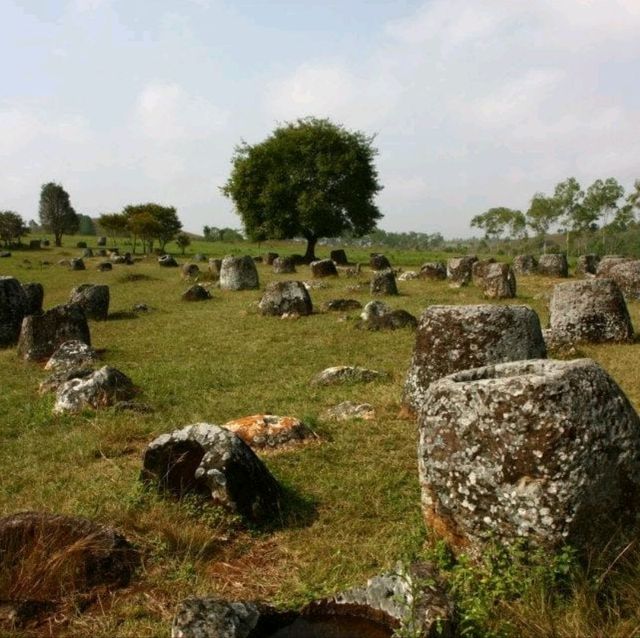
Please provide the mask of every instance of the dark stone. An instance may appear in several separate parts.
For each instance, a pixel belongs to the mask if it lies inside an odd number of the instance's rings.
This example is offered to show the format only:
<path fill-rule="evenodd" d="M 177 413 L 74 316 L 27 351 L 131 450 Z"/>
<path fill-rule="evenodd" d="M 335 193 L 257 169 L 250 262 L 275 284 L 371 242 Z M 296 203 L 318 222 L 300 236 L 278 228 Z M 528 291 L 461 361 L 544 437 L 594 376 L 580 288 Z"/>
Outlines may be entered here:
<path fill-rule="evenodd" d="M 621 290 L 627 299 L 635 300 L 640 298 L 640 260 L 628 260 L 617 264 L 613 264 L 607 268 L 608 278 L 614 280 Z M 598 277 L 602 276 L 599 272 Z"/>
<path fill-rule="evenodd" d="M 373 316 L 369 319 L 360 321 L 356 325 L 357 328 L 375 331 L 384 330 L 394 330 L 404 328 L 416 329 L 418 323 L 417 318 L 405 310 L 401 309 L 396 309 L 383 314 L 379 316 Z"/>
<path fill-rule="evenodd" d="M 97 238 L 97 246 L 101 247 L 105 247 L 107 243 L 107 237 L 103 236 Z"/>
<path fill-rule="evenodd" d="M 483 292 L 484 297 L 491 299 L 501 299 L 514 298 L 516 295 L 516 277 L 510 265 L 503 263 L 489 263 L 483 268 L 482 275 L 479 285 Z"/>
<path fill-rule="evenodd" d="M 354 310 L 358 310 L 362 308 L 362 304 L 358 301 L 353 299 L 334 299 L 326 302 L 324 306 L 325 310 L 330 311 L 341 311 L 341 312 Z"/>
<path fill-rule="evenodd" d="M 106 320 L 108 316 L 110 297 L 109 285 L 85 283 L 72 289 L 69 300 L 69 304 L 77 304 L 83 309 L 87 318 L 97 320 Z"/>
<path fill-rule="evenodd" d="M 320 278 L 334 276 L 339 276 L 335 265 L 333 261 L 329 259 L 324 259 L 312 262 L 311 262 L 310 266 L 313 279 L 314 278 Z"/>
<path fill-rule="evenodd" d="M 112 269 L 112 263 L 106 261 L 98 264 L 97 269 L 102 272 L 111 271 Z"/>
<path fill-rule="evenodd" d="M 478 260 L 472 264 L 472 281 L 474 285 L 480 285 L 484 278 L 485 272 L 488 266 L 497 262 L 494 258 L 489 258 L 484 260 Z"/>
<path fill-rule="evenodd" d="M 23 319 L 27 313 L 28 305 L 28 300 L 24 290 L 19 281 L 13 277 L 5 276 L 0 276 L 0 348 L 10 347 L 17 343 L 20 332 Z"/>
<path fill-rule="evenodd" d="M 85 258 L 93 258 L 94 254 L 93 255 L 93 250 L 90 248 L 86 248 L 83 250 L 82 257 Z"/>
<path fill-rule="evenodd" d="M 25 293 L 26 303 L 25 315 L 38 314 L 43 311 L 44 289 L 41 283 L 28 283 L 21 285 Z"/>
<path fill-rule="evenodd" d="M 279 254 L 274 252 L 269 252 L 264 255 L 263 259 L 263 263 L 267 265 L 273 265 L 274 261 L 279 257 Z"/>
<path fill-rule="evenodd" d="M 210 258 L 208 262 L 208 269 L 212 276 L 215 280 L 219 279 L 222 261 L 221 259 L 214 258 Z"/>
<path fill-rule="evenodd" d="M 87 247 L 87 243 L 84 241 L 79 241 L 78 243 L 77 241 L 76 247 L 80 249 L 86 249 Z"/>
<path fill-rule="evenodd" d="M 7 258 L 11 257 L 11 253 L 12 252 L 4 250 L 6 251 L 0 251 L 0 258 Z"/>
<path fill-rule="evenodd" d="M 69 260 L 69 266 L 72 271 L 81 271 L 86 270 L 86 267 L 84 262 L 82 258 L 73 258 Z"/>
<path fill-rule="evenodd" d="M 538 274 L 548 276 L 562 278 L 568 277 L 568 265 L 566 257 L 564 254 L 546 254 L 540 256 L 538 264 Z"/>
<path fill-rule="evenodd" d="M 181 274 L 184 279 L 192 279 L 197 277 L 200 273 L 200 269 L 197 264 L 193 263 L 184 263 L 181 268 Z"/>
<path fill-rule="evenodd" d="M 578 275 L 596 274 L 597 268 L 600 261 L 600 257 L 595 254 L 585 254 L 587 255 L 582 255 L 578 258 L 576 266 L 575 274 Z"/>
<path fill-rule="evenodd" d="M 531 275 L 536 273 L 538 268 L 538 261 L 531 255 L 519 255 L 514 258 L 512 267 L 516 275 Z"/>
<path fill-rule="evenodd" d="M 349 262 L 347 258 L 346 253 L 343 249 L 337 249 L 330 252 L 330 258 L 336 265 L 341 266 L 347 266 Z"/>
<path fill-rule="evenodd" d="M 444 280 L 447 276 L 447 270 L 444 262 L 439 261 L 437 262 L 428 262 L 423 264 L 420 269 L 419 278 L 434 280 Z"/>
<path fill-rule="evenodd" d="M 162 267 L 178 267 L 178 263 L 176 261 L 173 256 L 166 254 L 158 257 L 158 264 Z"/>
<path fill-rule="evenodd" d="M 370 259 L 369 264 L 371 269 L 376 270 L 386 270 L 391 268 L 391 265 L 389 261 L 386 256 L 380 253 L 370 253 Z"/>
<path fill-rule="evenodd" d="M 477 256 L 466 256 L 462 257 L 449 259 L 447 263 L 447 277 L 450 281 L 450 287 L 463 287 L 470 284 L 472 277 L 472 269 L 473 265 L 477 260 Z"/>
<path fill-rule="evenodd" d="M 370 283 L 370 293 L 376 295 L 398 295 L 398 291 L 394 272 L 390 269 L 375 272 Z"/>
<path fill-rule="evenodd" d="M 294 259 L 290 256 L 282 256 L 275 259 L 272 265 L 273 267 L 273 272 L 277 274 L 288 274 L 296 272 L 296 263 Z"/>
<path fill-rule="evenodd" d="M 187 289 L 182 295 L 182 301 L 202 301 L 212 299 L 211 295 L 208 290 L 199 284 L 195 284 Z"/>
<path fill-rule="evenodd" d="M 312 314 L 313 308 L 310 296 L 304 285 L 298 281 L 279 281 L 269 283 L 266 288 L 263 296 L 259 303 L 259 311 L 264 315 L 280 316 L 284 314 L 293 314 L 303 316 Z"/>

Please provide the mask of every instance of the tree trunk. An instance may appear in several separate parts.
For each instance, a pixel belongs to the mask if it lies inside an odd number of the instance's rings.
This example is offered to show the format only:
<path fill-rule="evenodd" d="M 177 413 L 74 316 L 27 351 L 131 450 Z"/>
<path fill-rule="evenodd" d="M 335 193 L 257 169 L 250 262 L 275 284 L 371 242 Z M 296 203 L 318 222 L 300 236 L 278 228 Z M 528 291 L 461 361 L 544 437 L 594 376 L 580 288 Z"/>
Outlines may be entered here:
<path fill-rule="evenodd" d="M 61 239 L 62 235 L 63 234 L 55 232 L 57 233 L 54 233 L 55 239 L 55 246 L 57 247 L 61 247 Z"/>
<path fill-rule="evenodd" d="M 312 261 L 316 261 L 315 251 L 315 247 L 317 243 L 318 238 L 312 235 L 306 237 L 307 241 L 307 245 L 306 250 L 304 257 L 305 263 L 311 263 Z"/>

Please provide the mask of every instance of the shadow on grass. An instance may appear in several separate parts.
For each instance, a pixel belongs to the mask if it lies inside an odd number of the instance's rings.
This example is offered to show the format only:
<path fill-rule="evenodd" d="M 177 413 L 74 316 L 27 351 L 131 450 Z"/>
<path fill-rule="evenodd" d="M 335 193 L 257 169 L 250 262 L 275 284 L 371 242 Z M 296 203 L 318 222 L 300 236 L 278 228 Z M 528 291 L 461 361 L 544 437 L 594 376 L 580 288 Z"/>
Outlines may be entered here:
<path fill-rule="evenodd" d="M 107 320 L 110 321 L 120 321 L 125 320 L 136 319 L 140 316 L 138 314 L 132 311 L 119 311 L 114 313 L 110 313 Z"/>

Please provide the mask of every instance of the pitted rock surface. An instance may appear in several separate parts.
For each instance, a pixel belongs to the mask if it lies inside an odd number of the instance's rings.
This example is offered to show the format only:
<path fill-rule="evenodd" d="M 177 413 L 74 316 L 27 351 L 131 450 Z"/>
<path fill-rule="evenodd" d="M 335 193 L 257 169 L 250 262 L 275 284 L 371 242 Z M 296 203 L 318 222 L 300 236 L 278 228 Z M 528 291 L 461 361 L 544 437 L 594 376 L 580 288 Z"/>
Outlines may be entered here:
<path fill-rule="evenodd" d="M 472 264 L 472 282 L 476 285 L 480 285 L 484 278 L 487 267 L 491 264 L 495 264 L 496 262 L 495 258 L 490 258 L 486 259 L 477 261 Z"/>
<path fill-rule="evenodd" d="M 370 283 L 370 293 L 376 295 L 398 295 L 398 291 L 394 271 L 389 269 L 376 272 L 373 276 Z"/>
<path fill-rule="evenodd" d="M 349 262 L 348 261 L 346 253 L 343 249 L 335 249 L 330 252 L 330 259 L 338 266 L 347 266 Z"/>
<path fill-rule="evenodd" d="M 311 384 L 322 386 L 351 383 L 363 383 L 387 379 L 388 375 L 378 371 L 356 366 L 335 366 L 326 369 L 318 374 L 311 380 Z"/>
<path fill-rule="evenodd" d="M 384 254 L 378 253 L 371 253 L 370 258 L 369 265 L 372 270 L 386 270 L 391 268 L 391 265 L 388 259 Z"/>
<path fill-rule="evenodd" d="M 315 438 L 314 433 L 301 421 L 295 417 L 264 414 L 257 414 L 226 422 L 223 427 L 234 433 L 253 449 L 273 449 L 302 442 L 307 439 Z"/>
<path fill-rule="evenodd" d="M 158 262 L 159 266 L 164 267 L 178 267 L 178 264 L 174 257 L 168 254 L 158 257 Z"/>
<path fill-rule="evenodd" d="M 568 265 L 566 257 L 564 254 L 544 254 L 539 257 L 537 273 L 541 275 L 560 278 L 568 277 Z"/>
<path fill-rule="evenodd" d="M 516 275 L 532 275 L 538 272 L 538 261 L 531 255 L 519 255 L 514 258 L 512 267 Z"/>
<path fill-rule="evenodd" d="M 272 264 L 273 272 L 277 274 L 288 274 L 296 272 L 296 261 L 290 256 L 282 256 L 275 259 Z"/>
<path fill-rule="evenodd" d="M 427 262 L 422 265 L 420 269 L 419 276 L 420 278 L 432 280 L 443 280 L 447 278 L 447 268 L 445 263 L 440 261 L 435 262 Z"/>
<path fill-rule="evenodd" d="M 224 257 L 221 264 L 219 277 L 221 289 L 234 291 L 259 289 L 259 281 L 258 274 L 254 260 L 248 255 L 242 257 L 228 256 Z"/>
<path fill-rule="evenodd" d="M 98 361 L 98 357 L 96 351 L 89 345 L 81 341 L 73 340 L 65 342 L 55 351 L 46 364 L 44 369 L 55 372 L 91 365 Z"/>
<path fill-rule="evenodd" d="M 74 379 L 84 379 L 91 375 L 95 372 L 95 368 L 90 364 L 80 364 L 79 366 L 57 370 L 43 380 L 39 385 L 39 393 L 44 394 L 50 392 L 55 392 L 67 382 Z"/>
<path fill-rule="evenodd" d="M 130 378 L 115 368 L 109 366 L 105 366 L 82 378 L 74 378 L 59 386 L 56 392 L 56 400 L 53 410 L 55 414 L 68 412 L 75 413 L 88 408 L 97 409 L 111 406 L 120 401 L 128 400 L 134 397 L 136 393 L 136 389 Z"/>
<path fill-rule="evenodd" d="M 324 259 L 311 262 L 310 267 L 313 278 L 320 278 L 327 277 L 338 276 L 338 272 L 335 263 L 330 259 Z"/>
<path fill-rule="evenodd" d="M 160 491 L 166 491 L 179 496 L 191 492 L 209 496 L 216 503 L 251 520 L 257 521 L 275 516 L 279 511 L 281 489 L 264 464 L 246 444 L 236 435 L 224 428 L 214 424 L 198 423 L 160 436 L 153 440 L 145 450 L 141 480 L 157 485 Z"/>
<path fill-rule="evenodd" d="M 631 299 L 635 300 L 640 298 L 640 260 L 631 260 L 621 263 L 619 263 L 608 268 L 608 278 L 612 279 L 616 282 L 627 299 Z"/>
<path fill-rule="evenodd" d="M 419 470 L 426 525 L 458 548 L 478 555 L 488 540 L 510 544 L 521 538 L 553 550 L 566 542 L 579 549 L 589 548 L 599 552 L 609 541 L 613 529 L 635 528 L 640 507 L 640 420 L 620 388 L 599 365 L 588 359 L 569 361 L 537 360 L 506 363 L 456 373 L 431 384 L 419 415 Z"/>
<path fill-rule="evenodd" d="M 419 320 L 414 349 L 404 388 L 404 404 L 412 413 L 417 413 L 425 398 L 429 385 L 439 378 L 461 370 L 508 361 L 546 357 L 546 349 L 538 316 L 532 309 L 525 306 L 486 305 L 447 306 L 435 305 L 426 309 Z"/>
<path fill-rule="evenodd" d="M 265 289 L 264 294 L 259 303 L 259 309 L 262 315 L 281 316 L 285 314 L 292 314 L 303 316 L 312 314 L 313 310 L 311 298 L 303 283 L 296 281 L 279 281 L 269 283 Z"/>
<path fill-rule="evenodd" d="M 463 287 L 468 285 L 471 281 L 473 264 L 477 261 L 477 257 L 473 256 L 465 256 L 463 257 L 449 259 L 447 263 L 447 278 L 449 279 L 451 287 Z"/>
<path fill-rule="evenodd" d="M 74 288 L 71 292 L 69 300 L 69 304 L 77 304 L 83 309 L 87 318 L 98 320 L 107 320 L 110 300 L 109 285 L 95 284 L 86 283 Z"/>
<path fill-rule="evenodd" d="M 583 281 L 569 282 L 558 284 L 554 287 L 550 305 L 550 331 L 552 341 L 565 343 L 592 342 L 596 343 L 609 341 L 618 342 L 630 341 L 633 337 L 633 328 L 624 298 L 617 284 L 612 279 L 592 279 Z"/>
<path fill-rule="evenodd" d="M 631 258 L 619 256 L 620 255 L 604 255 L 601 259 L 596 268 L 596 276 L 608 278 L 610 269 L 613 267 L 625 262 L 633 261 Z"/>
<path fill-rule="evenodd" d="M 0 348 L 9 347 L 16 344 L 20 333 L 22 321 L 26 314 L 28 301 L 23 288 L 18 280 L 13 277 L 5 276 L 0 276 Z"/>
<path fill-rule="evenodd" d="M 32 511 L 13 514 L 0 518 L 0 568 L 4 579 L 17 585 L 21 579 L 35 584 L 29 594 L 33 599 L 56 601 L 72 593 L 85 592 L 97 586 L 123 587 L 128 585 L 139 563 L 139 554 L 125 537 L 113 529 L 85 518 Z M 67 569 L 47 570 L 46 562 L 57 556 L 66 556 Z M 31 570 L 25 578 L 24 569 Z"/>
<path fill-rule="evenodd" d="M 212 598 L 188 598 L 180 603 L 173 621 L 171 631 L 171 638 L 248 638 L 256 626 L 260 617 L 260 611 L 254 603 L 244 602 L 229 602 Z"/>
<path fill-rule="evenodd" d="M 200 272 L 200 269 L 198 265 L 194 263 L 187 263 L 182 265 L 181 270 L 181 275 L 183 279 L 193 279 L 199 276 Z"/>
<path fill-rule="evenodd" d="M 325 414 L 325 418 L 335 421 L 344 421 L 356 418 L 366 420 L 375 420 L 375 409 L 371 404 L 365 403 L 359 404 L 352 401 L 345 401 L 326 410 Z"/>
<path fill-rule="evenodd" d="M 354 299 L 334 299 L 326 302 L 324 305 L 325 310 L 330 311 L 338 311 L 342 312 L 362 309 L 362 304 L 358 301 Z"/>
<path fill-rule="evenodd" d="M 576 265 L 575 274 L 583 276 L 588 274 L 595 275 L 601 258 L 595 254 L 580 255 Z"/>
<path fill-rule="evenodd" d="M 510 265 L 502 263 L 488 263 L 484 269 L 482 278 L 479 284 L 483 292 L 484 297 L 491 299 L 499 299 L 514 298 L 516 295 L 516 277 Z"/>
<path fill-rule="evenodd" d="M 192 301 L 202 301 L 211 299 L 212 297 L 209 291 L 203 286 L 199 284 L 195 284 L 189 287 L 181 296 L 182 300 L 191 302 Z"/>
<path fill-rule="evenodd" d="M 76 304 L 69 304 L 56 306 L 42 314 L 26 316 L 23 322 L 17 348 L 18 356 L 28 360 L 39 360 L 48 359 L 60 345 L 69 340 L 78 340 L 91 345 L 89 328 L 84 310 Z"/>
<path fill-rule="evenodd" d="M 25 315 L 38 314 L 43 311 L 44 289 L 42 284 L 33 282 L 34 283 L 27 283 L 22 285 L 26 298 L 26 304 Z"/>

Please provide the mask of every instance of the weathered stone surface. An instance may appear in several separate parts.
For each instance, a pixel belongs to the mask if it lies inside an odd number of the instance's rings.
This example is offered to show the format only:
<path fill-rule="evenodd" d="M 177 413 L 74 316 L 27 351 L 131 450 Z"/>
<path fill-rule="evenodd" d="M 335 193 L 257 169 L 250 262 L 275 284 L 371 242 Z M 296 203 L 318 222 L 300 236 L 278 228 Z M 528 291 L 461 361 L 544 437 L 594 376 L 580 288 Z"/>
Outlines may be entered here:
<path fill-rule="evenodd" d="M 326 369 L 314 376 L 311 381 L 312 385 L 324 386 L 348 383 L 363 383 L 381 380 L 388 378 L 387 374 L 378 371 L 356 366 L 335 366 Z"/>
<path fill-rule="evenodd" d="M 108 316 L 110 297 L 109 285 L 85 283 L 72 289 L 69 300 L 69 304 L 77 304 L 83 309 L 87 318 L 98 320 L 106 320 Z"/>
<path fill-rule="evenodd" d="M 69 260 L 69 266 L 71 270 L 76 271 L 81 271 L 86 270 L 86 267 L 84 262 L 82 258 L 73 258 Z"/>
<path fill-rule="evenodd" d="M 478 260 L 472 264 L 472 282 L 476 285 L 480 285 L 484 278 L 487 267 L 491 264 L 497 263 L 494 258 L 489 258 L 484 260 Z"/>
<path fill-rule="evenodd" d="M 219 279 L 222 262 L 222 259 L 212 258 L 208 262 L 208 268 L 210 273 L 215 280 Z"/>
<path fill-rule="evenodd" d="M 28 301 L 24 290 L 19 281 L 13 277 L 5 276 L 0 276 L 0 348 L 8 347 L 16 344 L 19 336 L 22 322 L 27 310 Z"/>
<path fill-rule="evenodd" d="M 538 263 L 538 268 L 537 272 L 541 275 L 561 278 L 568 277 L 568 265 L 566 257 L 564 254 L 545 254 L 540 256 Z"/>
<path fill-rule="evenodd" d="M 202 301 L 207 300 L 212 298 L 208 290 L 203 286 L 199 284 L 194 285 L 189 287 L 181 296 L 182 300 L 187 301 Z"/>
<path fill-rule="evenodd" d="M 274 260 L 272 265 L 274 273 L 279 274 L 288 274 L 296 272 L 296 261 L 290 256 L 280 256 Z"/>
<path fill-rule="evenodd" d="M 178 263 L 172 255 L 166 254 L 158 257 L 158 264 L 162 267 L 178 267 Z"/>
<path fill-rule="evenodd" d="M 522 538 L 553 549 L 567 542 L 575 547 L 599 550 L 610 541 L 613 530 L 636 525 L 640 503 L 640 420 L 624 394 L 604 370 L 590 359 L 567 361 L 540 360 L 513 362 L 456 373 L 433 383 L 426 394 L 419 417 L 419 465 L 423 510 L 428 528 L 448 539 L 454 547 L 478 554 L 488 540 L 509 544 Z"/>
<path fill-rule="evenodd" d="M 477 261 L 477 257 L 473 256 L 465 256 L 458 258 L 452 258 L 447 261 L 447 278 L 449 279 L 451 287 L 463 287 L 468 285 L 471 281 L 473 264 Z"/>
<path fill-rule="evenodd" d="M 310 267 L 313 278 L 320 278 L 334 276 L 338 276 L 338 272 L 335 265 L 333 261 L 329 259 L 324 259 L 311 262 Z"/>
<path fill-rule="evenodd" d="M 633 260 L 630 258 L 624 257 L 617 255 L 604 255 L 601 259 L 596 268 L 596 276 L 608 278 L 610 269 L 615 266 L 619 264 L 628 262 Z"/>
<path fill-rule="evenodd" d="M 376 295 L 398 295 L 398 291 L 394 272 L 390 269 L 376 272 L 373 276 L 370 283 L 370 293 Z"/>
<path fill-rule="evenodd" d="M 615 282 L 609 279 L 591 279 L 583 281 L 569 282 L 558 284 L 554 287 L 550 305 L 550 326 L 551 336 L 554 341 L 574 343 L 585 342 L 629 341 L 634 337 L 631 321 L 623 295 Z"/>
<path fill-rule="evenodd" d="M 439 261 L 437 262 L 427 262 L 422 265 L 420 269 L 419 276 L 420 278 L 432 280 L 443 280 L 447 278 L 447 268 L 444 262 Z"/>
<path fill-rule="evenodd" d="M 597 268 L 600 261 L 600 257 L 595 254 L 585 254 L 587 255 L 582 255 L 578 258 L 575 271 L 575 275 L 581 275 L 583 276 L 589 274 L 593 275 L 596 274 Z"/>
<path fill-rule="evenodd" d="M 296 281 L 278 281 L 269 283 L 266 288 L 264 294 L 259 303 L 259 309 L 262 315 L 280 316 L 287 314 L 293 314 L 304 316 L 312 314 L 313 310 L 311 298 L 303 283 Z"/>
<path fill-rule="evenodd" d="M 382 301 L 378 300 L 374 300 L 366 304 L 361 315 L 360 315 L 363 321 L 368 322 L 376 318 L 379 318 L 394 311 L 389 305 Z"/>
<path fill-rule="evenodd" d="M 39 390 L 40 394 L 55 392 L 67 382 L 74 379 L 85 379 L 96 371 L 92 364 L 80 364 L 80 365 L 66 369 L 57 370 L 43 380 L 39 385 Z"/>
<path fill-rule="evenodd" d="M 100 262 L 97 266 L 97 269 L 102 272 L 111 271 L 113 268 L 112 263 L 107 261 L 102 261 L 104 262 Z"/>
<path fill-rule="evenodd" d="M 259 288 L 259 282 L 258 273 L 253 259 L 249 255 L 241 257 L 227 256 L 222 260 L 220 271 L 220 288 L 224 290 L 230 290 L 234 291 L 255 289 Z"/>
<path fill-rule="evenodd" d="M 369 317 L 366 321 L 364 319 L 356 324 L 356 328 L 374 331 L 385 330 L 394 330 L 404 328 L 416 329 L 418 321 L 415 316 L 403 309 L 389 310 L 380 314 L 366 313 Z M 362 315 L 366 314 L 363 311 Z"/>
<path fill-rule="evenodd" d="M 85 377 L 72 379 L 57 388 L 56 401 L 53 409 L 54 413 L 78 412 L 88 408 L 99 409 L 113 405 L 117 402 L 131 399 L 136 393 L 136 389 L 130 378 L 115 368 L 109 366 L 105 366 Z"/>
<path fill-rule="evenodd" d="M 10 600 L 45 600 L 56 601 L 75 593 L 85 592 L 97 586 L 120 587 L 128 585 L 139 563 L 139 554 L 126 538 L 113 529 L 84 518 L 29 511 L 13 514 L 0 518 L 0 570 L 3 575 L 3 581 L 9 583 L 9 591 L 3 590 Z M 58 557 L 64 557 L 64 564 L 56 568 L 51 564 Z"/>
<path fill-rule="evenodd" d="M 81 341 L 73 340 L 63 342 L 60 346 L 51 356 L 45 366 L 45 370 L 56 371 L 65 371 L 84 366 L 91 365 L 98 361 L 98 356 L 95 350 L 89 345 Z"/>
<path fill-rule="evenodd" d="M 301 421 L 295 417 L 264 414 L 256 414 L 226 422 L 223 427 L 234 433 L 253 449 L 274 449 L 299 443 L 311 438 L 316 438 L 313 432 Z"/>
<path fill-rule="evenodd" d="M 19 338 L 17 351 L 19 356 L 28 360 L 39 360 L 48 359 L 60 345 L 69 340 L 79 340 L 91 346 L 89 327 L 84 310 L 76 304 L 58 305 L 42 314 L 28 316 L 23 320 Z"/>
<path fill-rule="evenodd" d="M 345 401 L 337 405 L 327 409 L 325 412 L 325 418 L 334 421 L 344 421 L 356 418 L 366 420 L 375 420 L 375 409 L 371 404 L 365 403 L 359 404 L 352 401 Z"/>
<path fill-rule="evenodd" d="M 512 266 L 516 275 L 531 275 L 536 273 L 538 268 L 538 261 L 531 255 L 519 255 L 514 258 Z"/>
<path fill-rule="evenodd" d="M 26 301 L 25 315 L 36 314 L 43 312 L 44 289 L 41 283 L 32 282 L 21 285 L 25 293 Z"/>
<path fill-rule="evenodd" d="M 193 263 L 184 263 L 181 268 L 181 275 L 183 279 L 190 279 L 198 277 L 200 273 L 200 269 L 197 264 Z"/>
<path fill-rule="evenodd" d="M 144 454 L 141 479 L 157 485 L 160 490 L 180 495 L 190 492 L 209 495 L 214 502 L 249 519 L 258 521 L 278 514 L 281 489 L 266 467 L 250 448 L 236 435 L 222 427 L 206 423 L 198 423 L 160 436 L 150 443 Z"/>
<path fill-rule="evenodd" d="M 525 306 L 477 305 L 451 306 L 436 305 L 426 308 L 419 321 L 414 349 L 404 388 L 404 406 L 416 414 L 424 401 L 429 385 L 437 379 L 461 370 L 514 360 L 543 358 L 547 354 L 538 316 L 533 310 Z"/>
<path fill-rule="evenodd" d="M 483 275 L 479 285 L 482 290 L 485 297 L 492 299 L 499 299 L 514 298 L 516 295 L 516 277 L 510 265 L 502 263 L 489 263 L 483 270 Z"/>
<path fill-rule="evenodd" d="M 370 258 L 369 265 L 372 270 L 383 270 L 390 269 L 391 265 L 387 257 L 380 253 L 371 253 Z"/>
<path fill-rule="evenodd" d="M 330 252 L 330 259 L 338 266 L 347 266 L 349 262 L 348 261 L 346 253 L 343 249 L 335 249 Z"/>
<path fill-rule="evenodd" d="M 632 260 L 619 263 L 608 268 L 608 277 L 616 282 L 619 287 L 626 298 L 634 300 L 640 298 L 640 260 Z"/>
<path fill-rule="evenodd" d="M 179 604 L 171 627 L 171 638 L 249 638 L 256 626 L 260 617 L 259 609 L 256 604 L 248 602 L 229 602 L 212 598 L 188 598 Z"/>
<path fill-rule="evenodd" d="M 273 263 L 279 256 L 279 254 L 274 252 L 267 252 L 263 257 L 263 262 L 267 265 L 273 265 Z"/>
<path fill-rule="evenodd" d="M 419 276 L 418 272 L 414 271 L 406 271 L 399 274 L 398 279 L 400 281 L 405 281 L 414 280 L 419 278 Z"/>
<path fill-rule="evenodd" d="M 326 302 L 324 305 L 325 310 L 330 311 L 338 311 L 342 312 L 354 310 L 358 310 L 362 308 L 362 304 L 358 301 L 354 299 L 334 299 Z"/>

